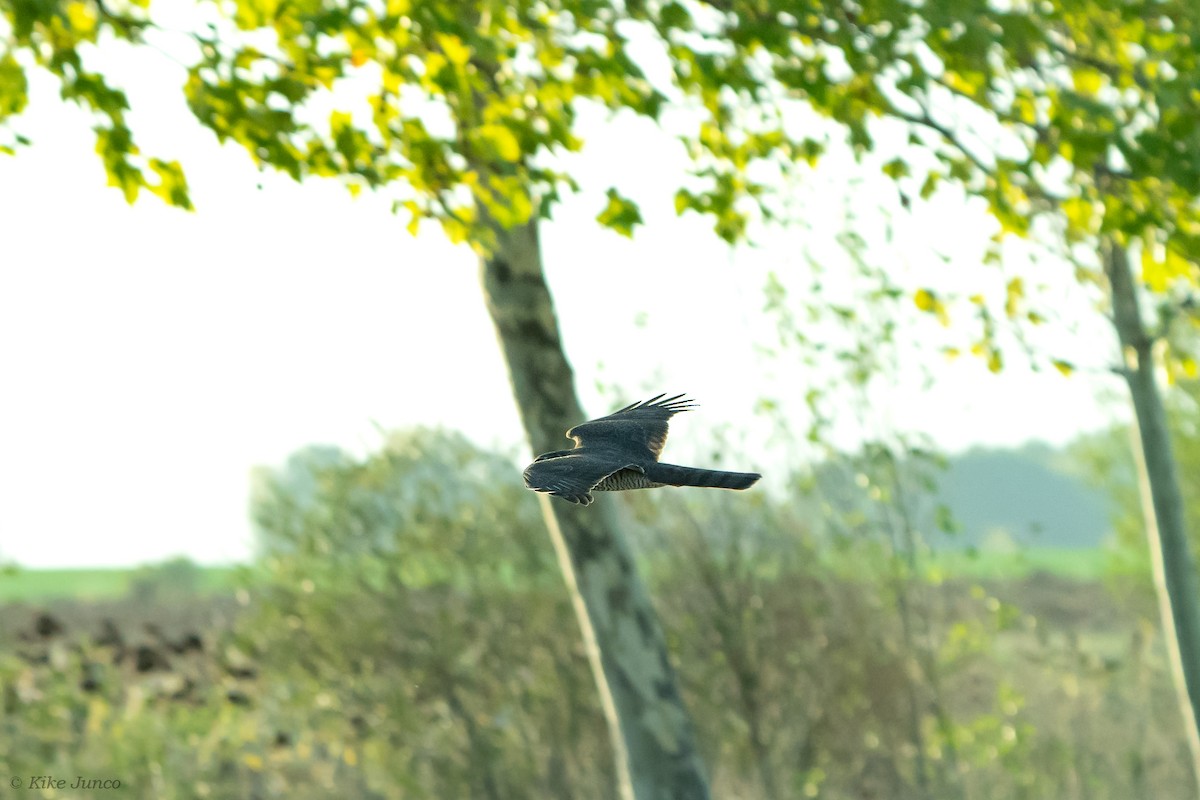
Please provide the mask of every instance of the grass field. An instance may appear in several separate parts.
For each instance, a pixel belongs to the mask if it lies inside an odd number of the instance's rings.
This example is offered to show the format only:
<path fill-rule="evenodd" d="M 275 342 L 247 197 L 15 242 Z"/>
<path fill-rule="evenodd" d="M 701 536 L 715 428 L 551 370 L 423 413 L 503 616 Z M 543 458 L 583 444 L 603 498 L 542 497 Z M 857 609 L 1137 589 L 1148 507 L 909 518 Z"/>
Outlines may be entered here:
<path fill-rule="evenodd" d="M 963 577 L 981 579 L 1009 579 L 1020 578 L 1036 572 L 1046 572 L 1057 576 L 1082 580 L 1098 579 L 1118 563 L 1109 550 L 1101 548 L 1087 549 L 1075 549 L 1044 547 L 1034 547 L 1005 552 L 985 552 L 969 553 L 964 551 L 942 552 L 933 554 L 931 563 L 947 577 Z"/>
<path fill-rule="evenodd" d="M 1098 579 L 1115 564 L 1110 552 L 1103 549 L 1028 548 L 1008 553 L 980 552 L 975 554 L 960 551 L 935 553 L 926 564 L 942 578 L 1017 579 L 1040 571 L 1062 577 L 1083 580 Z M 0 602 L 33 602 L 54 598 L 71 598 L 84 600 L 113 599 L 125 596 L 146 568 L 113 568 L 109 569 L 17 569 L 0 575 Z M 195 586 L 199 592 L 218 592 L 233 587 L 236 567 L 198 567 Z"/>
<path fill-rule="evenodd" d="M 69 598 L 85 600 L 111 599 L 123 596 L 129 592 L 134 581 L 140 573 L 140 568 L 54 569 L 17 569 L 0 574 L 0 602 L 37 601 L 54 598 Z M 215 592 L 231 587 L 236 567 L 197 567 L 198 573 L 197 588 L 202 592 Z"/>

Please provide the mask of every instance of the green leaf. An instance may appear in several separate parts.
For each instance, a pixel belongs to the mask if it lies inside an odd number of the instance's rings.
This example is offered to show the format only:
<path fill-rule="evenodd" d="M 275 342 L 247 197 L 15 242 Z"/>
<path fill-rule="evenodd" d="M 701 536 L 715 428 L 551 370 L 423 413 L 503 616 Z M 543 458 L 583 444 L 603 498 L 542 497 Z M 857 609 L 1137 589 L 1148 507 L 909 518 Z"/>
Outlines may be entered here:
<path fill-rule="evenodd" d="M 1024 288 L 1023 279 L 1019 277 L 1014 277 L 1008 281 L 1006 288 L 1006 294 L 1005 311 L 1007 316 L 1011 319 L 1015 318 L 1019 309 L 1019 304 L 1024 296 Z"/>
<path fill-rule="evenodd" d="M 127 203 L 131 204 L 135 202 L 141 188 L 144 184 L 144 179 L 140 170 L 130 162 L 129 158 L 135 151 L 129 129 L 122 127 L 105 128 L 99 126 L 96 130 L 96 152 L 100 155 L 105 167 L 109 185 L 121 189 Z"/>
<path fill-rule="evenodd" d="M 681 215 L 690 208 L 696 209 L 696 198 L 691 192 L 685 189 L 678 189 L 674 198 L 674 205 L 677 215 Z"/>
<path fill-rule="evenodd" d="M 925 200 L 929 199 L 936 190 L 938 184 L 942 176 L 940 173 L 931 171 L 927 175 L 919 191 L 919 195 L 921 199 Z"/>
<path fill-rule="evenodd" d="M 93 39 L 96 31 L 97 23 L 97 17 L 96 10 L 92 3 L 86 3 L 75 0 L 66 4 L 65 10 L 67 19 L 74 33 L 83 39 Z"/>
<path fill-rule="evenodd" d="M 882 170 L 884 174 L 891 178 L 896 179 L 910 175 L 908 165 L 902 158 L 896 158 L 883 165 Z"/>
<path fill-rule="evenodd" d="M 1080 197 L 1072 197 L 1063 201 L 1060 206 L 1069 226 L 1072 230 L 1085 235 L 1093 232 L 1093 223 L 1097 218 L 1095 206 L 1092 202 Z"/>
<path fill-rule="evenodd" d="M 0 59 L 0 119 L 18 114 L 26 107 L 28 100 L 28 85 L 24 71 L 11 53 L 6 53 Z"/>
<path fill-rule="evenodd" d="M 1142 256 L 1142 280 L 1149 289 L 1156 293 L 1165 292 L 1176 280 L 1185 279 L 1192 274 L 1192 265 L 1190 261 L 1176 252 L 1173 247 L 1167 246 L 1165 250 L 1165 256 L 1161 261 L 1153 257 L 1152 247 L 1143 247 Z"/>
<path fill-rule="evenodd" d="M 1094 69 L 1086 68 L 1075 70 L 1072 75 L 1073 83 L 1075 90 L 1081 94 L 1088 96 L 1094 96 L 1099 93 L 1105 82 L 1103 74 Z"/>
<path fill-rule="evenodd" d="M 949 325 L 949 316 L 945 305 L 932 290 L 921 288 L 914 295 L 914 303 L 918 309 L 924 312 L 934 314 L 944 326 Z"/>
<path fill-rule="evenodd" d="M 405 228 L 411 236 L 417 236 L 421 220 L 424 214 L 420 206 L 416 201 L 410 200 L 404 201 L 394 201 L 392 207 L 392 212 L 396 213 L 402 208 L 408 211 L 410 215 L 410 219 Z"/>
<path fill-rule="evenodd" d="M 526 183 L 518 176 L 511 176 L 489 176 L 486 187 L 475 185 L 475 195 L 486 207 L 488 212 L 495 221 L 505 229 L 525 224 L 533 217 L 533 204 Z"/>
<path fill-rule="evenodd" d="M 446 58 L 450 63 L 456 66 L 461 66 L 466 64 L 470 57 L 470 48 L 465 45 L 458 36 L 443 34 L 436 34 L 435 38 Z"/>
<path fill-rule="evenodd" d="M 1001 372 L 1003 368 L 1003 360 L 1001 352 L 996 347 L 989 347 L 987 353 L 987 366 L 990 372 L 995 373 Z"/>
<path fill-rule="evenodd" d="M 491 161 L 499 161 L 507 163 L 516 163 L 521 159 L 522 153 L 520 143 L 515 134 L 507 126 L 500 124 L 484 124 L 475 129 L 471 133 L 472 144 L 481 156 Z"/>
<path fill-rule="evenodd" d="M 947 70 L 943 77 L 944 83 L 953 90 L 972 98 L 982 94 L 982 90 L 986 85 L 986 75 L 980 71 L 974 70 L 968 70 L 960 73 L 952 70 Z"/>
<path fill-rule="evenodd" d="M 152 192 L 173 206 L 187 210 L 194 210 L 189 194 L 187 182 L 181 165 L 177 161 L 165 162 L 158 159 L 150 159 L 149 165 L 159 178 L 158 185 L 149 187 Z"/>
<path fill-rule="evenodd" d="M 607 193 L 608 201 L 607 205 L 596 218 L 601 224 L 627 237 L 632 237 L 634 227 L 643 222 L 639 208 L 636 203 L 622 196 L 613 188 L 608 188 Z"/>

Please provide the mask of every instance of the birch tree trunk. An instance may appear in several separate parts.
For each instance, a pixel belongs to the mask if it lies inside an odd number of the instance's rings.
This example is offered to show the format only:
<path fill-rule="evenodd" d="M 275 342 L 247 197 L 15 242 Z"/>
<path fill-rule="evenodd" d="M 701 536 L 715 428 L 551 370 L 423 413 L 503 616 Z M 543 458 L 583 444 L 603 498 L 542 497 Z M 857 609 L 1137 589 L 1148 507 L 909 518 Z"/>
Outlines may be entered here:
<path fill-rule="evenodd" d="M 629 800 L 707 800 L 710 795 L 692 724 L 681 699 L 677 678 L 669 660 L 662 630 L 646 589 L 637 572 L 627 540 L 618 528 L 613 500 L 603 495 L 587 508 L 541 496 L 542 510 L 574 605 L 613 742 L 620 797 Z M 551 298 L 544 278 L 536 219 L 525 225 L 509 229 L 492 226 L 499 242 L 492 255 L 481 260 L 481 278 L 486 301 L 506 361 L 519 413 L 534 454 L 563 448 L 566 429 L 586 419 L 575 396 L 572 370 L 563 351 Z"/>
<path fill-rule="evenodd" d="M 1200 731 L 1196 728 L 1200 713 L 1200 584 L 1188 536 L 1177 466 L 1168 431 L 1165 409 L 1156 383 L 1152 338 L 1147 334 L 1141 317 L 1136 290 L 1125 249 L 1108 239 L 1102 244 L 1101 255 L 1111 292 L 1113 321 L 1126 362 L 1124 373 L 1129 386 L 1136 419 L 1135 455 L 1138 466 L 1144 515 L 1163 630 L 1193 762 L 1193 772 L 1200 789 Z"/>

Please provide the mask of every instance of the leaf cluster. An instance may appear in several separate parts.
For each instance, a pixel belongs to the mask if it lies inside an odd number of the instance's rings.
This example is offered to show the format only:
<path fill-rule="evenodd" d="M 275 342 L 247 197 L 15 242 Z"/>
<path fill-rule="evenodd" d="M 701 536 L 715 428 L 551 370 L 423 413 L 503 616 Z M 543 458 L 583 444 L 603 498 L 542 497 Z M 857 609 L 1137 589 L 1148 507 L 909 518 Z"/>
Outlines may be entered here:
<path fill-rule="evenodd" d="M 545 215 L 563 188 L 575 189 L 572 177 L 553 166 L 553 155 L 578 150 L 582 144 L 574 132 L 579 99 L 656 118 L 664 101 L 629 54 L 614 8 L 589 0 L 443 3 L 394 0 L 381 4 L 356 2 L 276 4 L 247 0 L 236 3 L 233 19 L 240 32 L 269 32 L 271 46 L 252 46 L 229 34 L 202 37 L 202 59 L 192 68 L 186 90 L 193 112 L 220 137 L 243 144 L 260 163 L 281 169 L 298 180 L 308 175 L 343 176 L 352 191 L 398 184 L 395 208 L 408 210 L 413 233 L 424 219 L 437 219 L 452 240 L 487 246 L 490 226 L 511 227 Z M 363 87 L 363 112 L 332 111 L 326 119 L 312 119 L 303 109 L 320 91 Z M 640 218 L 614 190 L 600 221 L 627 232 Z"/>
<path fill-rule="evenodd" d="M 50 72 L 59 80 L 61 97 L 91 111 L 95 117 L 96 152 L 104 164 L 110 185 L 120 189 L 128 202 L 133 202 L 144 188 L 175 207 L 191 208 L 186 180 L 179 162 L 144 157 L 136 145 L 126 117 L 130 105 L 124 91 L 112 85 L 104 75 L 88 67 L 86 54 L 100 45 L 118 42 L 140 44 L 150 23 L 148 13 L 149 0 L 128 0 L 112 7 L 99 0 L 8 0 L 0 3 L 0 135 L 0 153 L 14 154 L 18 147 L 29 144 L 29 138 L 11 129 L 12 120 L 28 105 L 27 65 L 33 64 Z"/>

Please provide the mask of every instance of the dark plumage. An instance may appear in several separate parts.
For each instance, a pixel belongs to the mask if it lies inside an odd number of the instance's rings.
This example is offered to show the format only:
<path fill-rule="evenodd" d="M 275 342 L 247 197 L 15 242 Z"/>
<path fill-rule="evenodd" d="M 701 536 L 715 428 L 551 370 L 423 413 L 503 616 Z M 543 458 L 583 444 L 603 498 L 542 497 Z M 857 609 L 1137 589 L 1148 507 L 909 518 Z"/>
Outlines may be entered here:
<path fill-rule="evenodd" d="M 580 424 L 567 431 L 566 435 L 575 441 L 576 448 L 541 454 L 524 470 L 524 479 L 528 488 L 553 495 L 573 503 L 587 505 L 593 502 L 592 491 L 614 491 L 659 487 L 663 485 L 747 489 L 762 476 L 757 473 L 742 473 L 693 468 L 662 463 L 658 461 L 666 440 L 669 420 L 675 414 L 694 407 L 694 402 L 679 395 L 667 399 L 661 394 L 646 401 L 632 404 L 609 415 Z"/>

